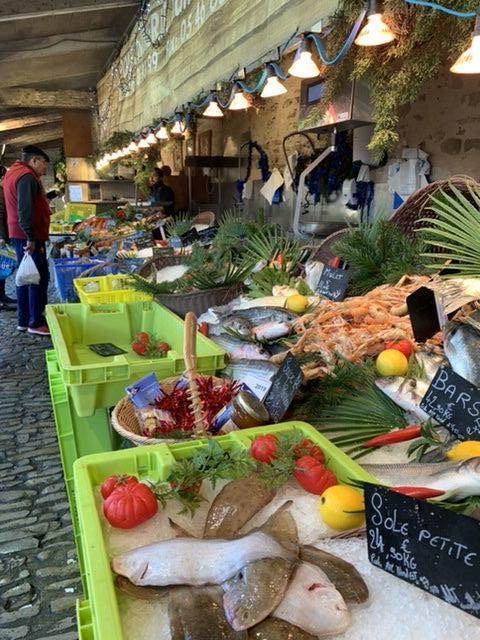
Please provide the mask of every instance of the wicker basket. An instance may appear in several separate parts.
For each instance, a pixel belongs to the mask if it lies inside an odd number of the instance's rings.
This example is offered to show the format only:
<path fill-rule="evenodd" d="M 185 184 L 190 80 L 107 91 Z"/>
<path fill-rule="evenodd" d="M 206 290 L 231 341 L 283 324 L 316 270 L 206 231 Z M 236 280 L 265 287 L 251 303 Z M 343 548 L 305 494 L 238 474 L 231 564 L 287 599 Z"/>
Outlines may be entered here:
<path fill-rule="evenodd" d="M 218 306 L 226 304 L 238 296 L 242 291 L 242 285 L 237 284 L 221 287 L 198 291 L 192 293 L 164 294 L 154 296 L 155 301 L 165 306 L 178 315 L 183 318 L 187 312 L 192 311 L 197 317 L 203 314 L 211 307 Z"/>
<path fill-rule="evenodd" d="M 141 446 L 159 444 L 172 444 L 176 442 L 184 442 L 193 439 L 192 437 L 187 437 L 183 439 L 163 438 L 149 438 L 143 435 L 140 424 L 135 413 L 134 406 L 127 396 L 118 402 L 113 411 L 111 417 L 112 426 L 120 436 L 128 440 L 137 446 Z M 169 393 L 171 393 L 180 378 L 179 377 L 167 378 L 161 382 L 162 389 Z M 219 386 L 225 383 L 227 379 L 222 379 L 213 377 L 214 386 Z"/>
<path fill-rule="evenodd" d="M 151 276 L 152 268 L 153 266 L 157 270 L 170 266 L 174 266 L 182 264 L 185 260 L 185 256 L 179 255 L 175 255 L 171 249 L 166 249 L 163 255 L 155 255 L 153 258 L 147 259 L 137 272 L 143 278 L 147 279 Z"/>
<path fill-rule="evenodd" d="M 333 233 L 326 238 L 319 244 L 317 248 L 313 250 L 311 255 L 310 260 L 314 260 L 323 262 L 324 264 L 328 265 L 335 256 L 335 255 L 332 251 L 332 247 L 337 241 L 341 239 L 346 232 L 347 232 L 348 228 L 344 228 Z"/>

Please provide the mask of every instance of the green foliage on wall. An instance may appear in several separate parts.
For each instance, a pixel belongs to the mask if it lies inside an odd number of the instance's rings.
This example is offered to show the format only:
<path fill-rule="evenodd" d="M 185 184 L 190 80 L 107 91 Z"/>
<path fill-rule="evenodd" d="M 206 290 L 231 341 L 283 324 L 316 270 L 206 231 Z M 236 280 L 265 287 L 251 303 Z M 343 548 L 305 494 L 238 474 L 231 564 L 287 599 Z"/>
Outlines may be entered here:
<path fill-rule="evenodd" d="M 399 108 L 416 100 L 426 82 L 437 74 L 445 63 L 452 63 L 459 54 L 469 46 L 473 20 L 460 19 L 432 9 L 408 5 L 402 0 L 383 0 L 383 17 L 398 37 L 393 43 L 378 47 L 360 47 L 354 44 L 342 62 L 326 70 L 326 94 L 323 104 L 319 106 L 322 114 L 326 107 L 351 79 L 363 78 L 371 89 L 375 130 L 369 146 L 378 161 L 398 143 Z M 340 6 L 332 20 L 332 37 L 327 40 L 327 49 L 331 55 L 336 52 L 339 42 L 344 42 L 363 5 L 362 0 L 341 0 Z M 459 11 L 475 11 L 479 0 L 449 0 L 448 6 Z M 426 104 L 425 108 L 435 117 L 435 105 Z"/>

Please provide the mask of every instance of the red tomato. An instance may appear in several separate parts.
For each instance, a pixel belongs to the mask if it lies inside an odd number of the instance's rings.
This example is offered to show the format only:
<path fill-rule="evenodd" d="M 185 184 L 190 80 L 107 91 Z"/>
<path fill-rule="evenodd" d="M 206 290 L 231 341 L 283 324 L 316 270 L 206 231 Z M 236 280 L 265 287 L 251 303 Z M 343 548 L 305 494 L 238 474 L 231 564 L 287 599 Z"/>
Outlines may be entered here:
<path fill-rule="evenodd" d="M 145 354 L 147 350 L 147 345 L 141 342 L 136 342 L 132 344 L 132 349 L 136 354 L 141 355 L 145 355 Z"/>
<path fill-rule="evenodd" d="M 110 476 L 102 483 L 101 488 L 101 493 L 104 500 L 119 486 L 125 484 L 133 484 L 138 483 L 138 479 L 133 476 Z"/>
<path fill-rule="evenodd" d="M 103 513 L 110 524 L 114 527 L 125 529 L 129 529 L 138 526 L 152 517 L 158 512 L 158 502 L 150 488 L 146 485 L 140 482 L 123 484 L 115 488 L 112 493 L 108 496 L 103 505 Z"/>
<path fill-rule="evenodd" d="M 409 340 L 405 339 L 400 341 L 389 341 L 385 342 L 385 349 L 394 349 L 399 351 L 404 354 L 409 359 L 414 350 L 413 345 Z"/>
<path fill-rule="evenodd" d="M 148 344 L 150 340 L 150 335 L 146 332 L 141 332 L 137 334 L 136 339 L 139 342 L 143 344 Z"/>
<path fill-rule="evenodd" d="M 314 458 L 310 456 L 304 456 L 296 461 L 294 476 L 301 486 L 307 491 L 316 495 L 320 495 L 329 487 L 337 484 L 337 480 L 334 474 L 324 465 L 320 463 Z"/>
<path fill-rule="evenodd" d="M 257 436 L 253 441 L 251 445 L 250 452 L 251 456 L 258 461 L 266 463 L 270 463 L 276 457 L 277 449 L 277 439 L 272 433 L 264 436 Z"/>
<path fill-rule="evenodd" d="M 294 450 L 295 458 L 300 458 L 304 456 L 309 456 L 315 458 L 318 462 L 323 463 L 325 462 L 325 457 L 322 450 L 309 439 L 307 438 L 300 443 Z"/>
<path fill-rule="evenodd" d="M 156 346 L 157 351 L 161 352 L 161 353 L 165 354 L 170 350 L 170 346 L 165 342 L 158 342 Z"/>

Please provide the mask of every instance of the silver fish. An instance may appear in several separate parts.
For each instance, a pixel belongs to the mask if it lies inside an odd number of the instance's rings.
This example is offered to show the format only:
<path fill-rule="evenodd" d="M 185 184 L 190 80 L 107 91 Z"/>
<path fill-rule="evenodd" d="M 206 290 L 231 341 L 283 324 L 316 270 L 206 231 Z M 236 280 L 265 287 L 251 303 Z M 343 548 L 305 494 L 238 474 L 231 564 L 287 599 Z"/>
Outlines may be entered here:
<path fill-rule="evenodd" d="M 246 309 L 239 309 L 235 310 L 234 314 L 249 321 L 252 325 L 257 326 L 266 322 L 286 322 L 291 323 L 298 319 L 298 316 L 292 312 L 282 307 L 253 307 Z"/>
<path fill-rule="evenodd" d="M 249 630 L 249 640 L 318 640 L 317 637 L 307 633 L 298 627 L 291 624 L 283 620 L 271 617 L 273 618 L 268 618 L 253 628 Z"/>
<path fill-rule="evenodd" d="M 223 610 L 221 589 L 214 587 L 192 588 L 178 588 L 171 592 L 168 609 L 170 622 L 170 631 L 172 640 L 247 640 L 249 634 L 245 631 L 236 631 L 231 627 L 226 618 Z"/>
<path fill-rule="evenodd" d="M 308 563 L 302 562 L 297 569 L 294 576 L 280 605 L 274 610 L 272 615 L 299 627 L 308 633 L 317 636 L 339 634 L 344 632 L 350 623 L 350 614 L 343 598 L 324 572 L 319 568 Z"/>
<path fill-rule="evenodd" d="M 477 311 L 460 321 L 455 321 L 447 323 L 444 329 L 444 348 L 445 354 L 453 370 L 459 375 L 474 385 L 480 388 L 480 360 L 478 356 L 480 348 L 480 311 Z"/>
<path fill-rule="evenodd" d="M 247 359 L 258 360 L 268 360 L 269 356 L 265 351 L 265 350 L 258 345 L 240 340 L 225 334 L 216 336 L 212 336 L 212 340 L 227 352 L 231 360 Z"/>
<path fill-rule="evenodd" d="M 257 340 L 261 341 L 274 340 L 285 336 L 289 334 L 291 330 L 291 324 L 284 321 L 281 322 L 277 321 L 270 321 L 259 325 L 253 328 L 252 334 Z"/>
<path fill-rule="evenodd" d="M 279 558 L 265 558 L 248 564 L 231 579 L 223 583 L 224 595 L 223 601 L 226 618 L 235 630 L 245 630 L 257 624 L 266 618 L 281 602 L 285 594 L 290 580 L 295 567 L 295 563 Z"/>
<path fill-rule="evenodd" d="M 247 337 L 251 336 L 252 330 L 252 325 L 248 320 L 237 315 L 232 315 L 226 317 L 217 324 L 208 324 L 208 330 L 209 336 L 225 334 L 231 331 L 243 336 Z"/>
<path fill-rule="evenodd" d="M 248 376 L 259 377 L 263 377 L 268 380 L 272 378 L 279 371 L 279 366 L 268 361 L 259 360 L 257 361 L 253 361 L 246 359 L 241 359 L 231 363 L 222 371 L 222 375 L 237 380 L 241 380 Z"/>
<path fill-rule="evenodd" d="M 383 465 L 368 464 L 363 465 L 364 469 L 376 477 L 379 481 L 391 486 L 417 486 L 440 490 L 445 492 L 438 500 L 450 499 L 459 500 L 472 496 L 480 496 L 480 456 L 459 463 L 451 462 L 436 463 L 432 464 L 418 463 Z"/>

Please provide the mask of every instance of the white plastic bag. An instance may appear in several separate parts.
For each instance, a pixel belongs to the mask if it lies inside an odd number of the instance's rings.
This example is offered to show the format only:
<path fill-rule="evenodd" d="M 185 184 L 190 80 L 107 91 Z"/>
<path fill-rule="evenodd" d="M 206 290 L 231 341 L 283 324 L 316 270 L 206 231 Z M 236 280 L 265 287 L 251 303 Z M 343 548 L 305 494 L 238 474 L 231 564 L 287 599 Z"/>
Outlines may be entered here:
<path fill-rule="evenodd" d="M 31 255 L 27 252 L 26 252 L 21 262 L 17 272 L 15 280 L 16 286 L 34 285 L 38 285 L 40 282 L 40 274 Z"/>

